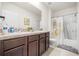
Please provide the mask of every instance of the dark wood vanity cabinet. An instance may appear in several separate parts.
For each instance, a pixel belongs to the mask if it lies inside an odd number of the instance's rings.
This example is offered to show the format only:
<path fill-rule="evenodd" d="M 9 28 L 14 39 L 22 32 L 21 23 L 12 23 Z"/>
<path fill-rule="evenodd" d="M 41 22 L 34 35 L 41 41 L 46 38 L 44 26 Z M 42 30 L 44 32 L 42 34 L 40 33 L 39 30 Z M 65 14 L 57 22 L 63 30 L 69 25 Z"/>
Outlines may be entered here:
<path fill-rule="evenodd" d="M 3 43 L 4 51 L 7 50 L 20 46 L 24 44 L 25 44 L 25 37 L 18 37 L 20 38 L 15 38 L 11 39 L 3 40 Z"/>
<path fill-rule="evenodd" d="M 41 56 L 49 47 L 49 32 L 45 32 L 47 33 L 43 33 L 32 35 L 21 37 L 8 39 L 2 40 L 0 40 L 0 56 L 3 56 L 1 55 L 6 56 Z"/>
<path fill-rule="evenodd" d="M 45 49 L 47 50 L 49 47 L 49 37 L 46 37 L 46 43 L 45 41 L 46 46 Z"/>
<path fill-rule="evenodd" d="M 47 31 L 46 35 L 45 39 L 46 37 L 45 44 L 46 45 L 45 49 L 46 51 L 49 47 L 49 40 L 50 36 L 49 38 L 49 31 L 48 33 Z"/>
<path fill-rule="evenodd" d="M 39 45 L 39 55 L 42 55 L 49 47 L 49 32 L 44 33 L 40 34 Z"/>
<path fill-rule="evenodd" d="M 3 55 L 2 43 L 2 41 L 0 41 L 0 56 Z"/>
<path fill-rule="evenodd" d="M 1 47 L 1 40 L 0 42 L 0 56 L 2 51 L 1 50 L 2 50 Z"/>
<path fill-rule="evenodd" d="M 42 55 L 45 51 L 45 33 L 41 34 L 40 33 L 39 45 L 39 55 Z"/>
<path fill-rule="evenodd" d="M 28 56 L 39 56 L 37 55 L 41 56 L 49 47 L 49 32 L 45 33 L 44 33 L 36 35 L 29 36 L 28 41 Z"/>
<path fill-rule="evenodd" d="M 17 48 L 11 49 L 5 52 L 4 53 L 5 56 L 23 56 L 24 54 L 24 45 L 18 47 Z"/>
<path fill-rule="evenodd" d="M 38 56 L 38 42 L 39 36 L 37 35 L 31 35 L 33 36 L 29 36 L 28 43 L 28 56 Z"/>
<path fill-rule="evenodd" d="M 42 55 L 45 51 L 45 39 L 40 39 L 39 46 L 39 55 Z"/>
<path fill-rule="evenodd" d="M 20 38 L 15 38 L 11 39 L 3 40 L 3 49 L 4 47 L 3 51 L 3 55 L 6 56 L 21 56 L 25 55 L 25 53 L 26 49 L 24 49 L 28 46 L 25 46 L 26 40 L 25 39 L 27 38 L 23 37 L 18 37 Z M 26 53 L 27 53 L 27 52 L 26 51 Z"/>
<path fill-rule="evenodd" d="M 34 42 L 29 43 L 28 54 L 28 56 L 38 56 L 38 41 L 34 41 Z"/>

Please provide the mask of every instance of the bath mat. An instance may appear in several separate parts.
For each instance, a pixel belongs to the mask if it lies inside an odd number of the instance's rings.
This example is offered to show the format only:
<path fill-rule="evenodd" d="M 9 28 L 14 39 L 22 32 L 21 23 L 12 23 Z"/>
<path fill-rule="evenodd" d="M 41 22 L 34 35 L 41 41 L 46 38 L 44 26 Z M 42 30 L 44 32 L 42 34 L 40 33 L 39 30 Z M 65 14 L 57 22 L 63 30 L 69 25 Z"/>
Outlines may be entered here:
<path fill-rule="evenodd" d="M 72 47 L 73 46 L 62 45 L 58 45 L 58 47 L 69 51 L 74 53 L 78 54 L 78 50 Z"/>

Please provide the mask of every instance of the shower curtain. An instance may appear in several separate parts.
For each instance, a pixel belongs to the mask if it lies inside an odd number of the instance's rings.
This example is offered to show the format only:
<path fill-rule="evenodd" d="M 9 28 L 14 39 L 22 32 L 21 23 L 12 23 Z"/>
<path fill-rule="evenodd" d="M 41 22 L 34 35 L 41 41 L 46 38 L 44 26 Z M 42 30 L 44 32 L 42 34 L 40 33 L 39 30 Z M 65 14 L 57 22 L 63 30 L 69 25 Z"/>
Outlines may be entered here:
<path fill-rule="evenodd" d="M 77 30 L 77 26 L 76 19 L 76 15 L 75 14 L 71 14 L 71 15 L 64 16 L 63 19 L 63 26 L 64 38 L 66 39 L 70 39 L 73 40 L 78 38 L 76 37 L 77 35 L 76 36 L 77 32 L 76 34 Z"/>
<path fill-rule="evenodd" d="M 52 28 L 52 38 L 55 39 L 55 40 L 57 43 L 58 44 L 62 43 L 63 35 L 63 17 L 54 17 L 56 18 L 52 18 L 52 24 L 51 22 L 52 26 L 51 24 Z"/>
<path fill-rule="evenodd" d="M 70 14 L 72 15 L 67 15 L 63 17 L 63 26 L 64 24 L 63 28 L 64 36 L 63 43 L 62 44 L 69 46 L 70 46 L 77 49 L 78 47 L 77 41 L 78 43 L 77 38 L 77 31 L 78 33 L 77 28 L 77 16 L 76 15 L 78 14 Z"/>
<path fill-rule="evenodd" d="M 56 32 L 60 32 L 59 34 L 55 35 L 55 38 L 54 36 L 53 38 L 54 34 L 52 34 L 52 38 L 55 39 L 58 44 L 65 44 L 72 45 L 74 43 L 75 45 L 75 41 L 73 41 L 77 39 L 77 24 L 76 15 L 74 14 L 69 14 L 71 15 L 67 15 L 59 17 L 52 18 L 52 24 L 51 22 L 52 26 L 52 33 L 55 32 L 54 29 L 58 28 L 57 29 Z M 56 28 L 54 28 L 53 20 L 55 20 L 57 25 Z"/>

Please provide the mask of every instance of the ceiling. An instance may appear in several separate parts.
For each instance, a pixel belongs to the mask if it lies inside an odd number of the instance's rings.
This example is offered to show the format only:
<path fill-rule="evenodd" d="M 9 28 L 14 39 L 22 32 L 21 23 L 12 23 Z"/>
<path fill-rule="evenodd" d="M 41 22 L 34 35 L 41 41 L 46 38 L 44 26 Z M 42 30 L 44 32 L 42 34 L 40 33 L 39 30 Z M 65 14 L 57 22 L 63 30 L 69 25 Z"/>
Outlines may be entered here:
<path fill-rule="evenodd" d="M 44 5 L 50 8 L 51 8 L 52 12 L 56 12 L 67 8 L 74 7 L 76 6 L 76 2 L 42 2 Z M 41 11 L 37 8 L 28 2 L 13 2 L 13 4 L 16 4 L 18 6 L 30 11 L 35 13 L 39 15 L 41 14 Z"/>
<path fill-rule="evenodd" d="M 40 10 L 29 3 L 27 2 L 13 2 L 13 4 L 14 4 L 25 9 L 26 10 L 28 10 L 35 13 L 39 15 L 41 14 L 41 11 Z"/>
<path fill-rule="evenodd" d="M 44 2 L 44 3 L 46 6 L 51 8 L 53 12 L 54 12 L 68 8 L 73 7 L 77 6 L 76 5 L 76 2 Z"/>

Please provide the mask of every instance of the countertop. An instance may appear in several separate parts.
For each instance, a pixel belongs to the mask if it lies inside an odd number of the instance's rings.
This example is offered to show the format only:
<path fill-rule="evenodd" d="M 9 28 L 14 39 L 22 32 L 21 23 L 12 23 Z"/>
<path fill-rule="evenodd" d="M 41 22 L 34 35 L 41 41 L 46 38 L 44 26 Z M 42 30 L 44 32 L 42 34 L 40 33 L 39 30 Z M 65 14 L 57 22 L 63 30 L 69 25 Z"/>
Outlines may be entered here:
<path fill-rule="evenodd" d="M 0 40 L 4 40 L 7 39 L 20 37 L 32 35 L 43 33 L 48 32 L 50 31 L 35 31 L 33 32 L 19 32 L 9 33 L 2 35 L 0 35 Z"/>

